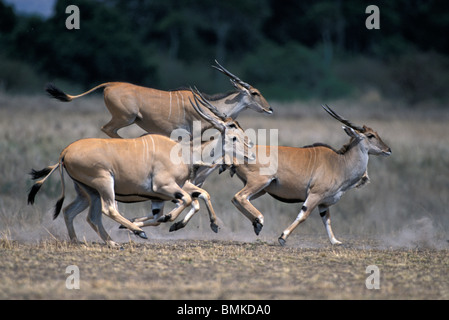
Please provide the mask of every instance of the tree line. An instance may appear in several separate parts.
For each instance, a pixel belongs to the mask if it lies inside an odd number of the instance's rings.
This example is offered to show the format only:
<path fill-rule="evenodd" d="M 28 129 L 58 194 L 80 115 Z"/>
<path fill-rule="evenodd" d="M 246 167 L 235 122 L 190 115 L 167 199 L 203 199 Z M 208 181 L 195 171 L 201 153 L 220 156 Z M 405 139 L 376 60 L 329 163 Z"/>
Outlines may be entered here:
<path fill-rule="evenodd" d="M 230 88 L 225 78 L 208 66 L 216 59 L 249 83 L 254 83 L 267 97 L 284 100 L 315 97 L 332 98 L 353 94 L 365 87 L 373 86 L 386 95 L 400 95 L 413 102 L 433 97 L 448 98 L 443 87 L 448 84 L 448 68 L 449 38 L 446 34 L 449 26 L 449 2 L 440 0 L 415 0 L 375 1 L 380 10 L 380 30 L 369 30 L 364 26 L 368 15 L 365 11 L 370 2 L 357 0 L 282 1 L 266 0 L 230 0 L 222 1 L 200 0 L 74 0 L 69 3 L 80 7 L 80 30 L 70 30 L 65 27 L 67 1 L 56 0 L 53 16 L 47 18 L 17 15 L 10 6 L 0 0 L 0 87 L 5 90 L 32 89 L 44 81 L 52 81 L 75 86 L 81 90 L 106 81 L 126 81 L 163 89 L 195 84 L 206 92 L 218 92 Z"/>

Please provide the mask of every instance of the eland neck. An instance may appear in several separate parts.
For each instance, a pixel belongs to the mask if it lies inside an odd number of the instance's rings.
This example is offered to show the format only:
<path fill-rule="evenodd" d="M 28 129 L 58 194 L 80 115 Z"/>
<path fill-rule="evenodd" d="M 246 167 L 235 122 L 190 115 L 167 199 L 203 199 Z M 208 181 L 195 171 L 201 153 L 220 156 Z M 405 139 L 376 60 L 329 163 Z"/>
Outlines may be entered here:
<path fill-rule="evenodd" d="M 342 155 L 344 166 L 344 170 L 346 179 L 350 186 L 360 180 L 365 173 L 367 169 L 368 161 L 369 160 L 368 149 L 364 145 L 363 141 L 357 141 L 354 139 L 347 145 L 347 149 Z"/>
<path fill-rule="evenodd" d="M 244 95 L 237 91 L 217 100 L 211 102 L 218 108 L 218 109 L 228 117 L 230 117 L 233 119 L 237 118 L 238 114 L 246 108 L 246 105 L 243 100 L 243 96 Z"/>
<path fill-rule="evenodd" d="M 216 133 L 209 137 L 209 140 L 203 141 L 201 136 L 196 138 L 191 141 L 190 145 L 192 153 L 191 154 L 191 164 L 198 166 L 213 167 L 218 164 L 222 163 L 222 159 L 225 153 L 223 144 L 225 139 L 223 135 L 217 129 Z M 210 139 L 213 137 L 213 140 Z"/>

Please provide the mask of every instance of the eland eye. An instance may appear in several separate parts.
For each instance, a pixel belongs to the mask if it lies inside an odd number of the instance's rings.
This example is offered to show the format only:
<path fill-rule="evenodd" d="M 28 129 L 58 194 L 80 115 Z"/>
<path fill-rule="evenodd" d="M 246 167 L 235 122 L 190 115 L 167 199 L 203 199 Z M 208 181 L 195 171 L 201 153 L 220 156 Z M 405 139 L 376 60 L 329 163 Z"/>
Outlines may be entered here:
<path fill-rule="evenodd" d="M 237 137 L 234 136 L 233 139 L 234 142 L 237 141 Z"/>
<path fill-rule="evenodd" d="M 371 139 L 375 137 L 375 135 L 370 133 L 371 134 L 368 134 L 366 135 L 368 139 Z"/>

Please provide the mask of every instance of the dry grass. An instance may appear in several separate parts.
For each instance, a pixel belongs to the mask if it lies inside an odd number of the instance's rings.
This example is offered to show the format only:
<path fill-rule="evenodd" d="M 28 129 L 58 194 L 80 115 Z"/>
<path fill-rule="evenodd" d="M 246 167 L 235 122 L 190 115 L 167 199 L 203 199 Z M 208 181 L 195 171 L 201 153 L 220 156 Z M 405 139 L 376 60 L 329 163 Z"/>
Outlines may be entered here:
<path fill-rule="evenodd" d="M 276 239 L 298 214 L 298 205 L 280 203 L 267 195 L 253 202 L 265 215 L 265 225 L 260 237 L 255 236 L 250 223 L 231 203 L 230 199 L 243 185 L 238 179 L 214 173 L 205 184 L 221 222 L 219 234 L 213 234 L 204 208 L 184 230 L 168 233 L 169 224 L 145 230 L 152 240 L 146 242 L 137 240 L 106 218 L 104 222 L 113 239 L 124 243 L 124 250 L 113 250 L 97 243 L 100 239 L 85 222 L 85 212 L 74 222 L 79 238 L 86 240 L 84 245 L 69 244 L 63 218 L 52 221 L 50 211 L 60 192 L 59 179 L 51 178 L 38 194 L 35 206 L 26 206 L 26 195 L 31 183 L 27 174 L 31 168 L 40 169 L 57 161 L 60 151 L 71 142 L 84 137 L 106 137 L 98 128 L 110 119 L 101 98 L 95 97 L 64 104 L 42 97 L 14 97 L 0 94 L 0 294 L 0 298 L 68 298 L 241 299 L 297 299 L 308 298 L 355 299 L 387 298 L 418 299 L 449 298 L 449 287 L 447 281 L 449 225 L 449 146 L 445 140 L 449 133 L 447 112 L 443 109 L 405 111 L 402 107 L 370 97 L 358 104 L 338 101 L 331 105 L 340 113 L 354 122 L 374 127 L 394 151 L 390 158 L 371 158 L 369 168 L 371 183 L 362 189 L 350 191 L 332 210 L 334 233 L 347 247 L 334 248 L 329 245 L 326 234 L 318 215 L 313 215 L 290 236 L 287 248 L 278 247 Z M 244 128 L 279 129 L 279 140 L 282 145 L 300 146 L 319 141 L 338 147 L 348 140 L 339 125 L 320 110 L 318 102 L 308 104 L 274 105 L 278 114 L 272 117 L 250 114 L 248 110 L 239 120 Z M 81 290 L 66 290 L 65 285 L 65 268 L 73 263 L 80 267 Z M 381 290 L 365 289 L 366 266 L 376 264 L 381 271 Z M 146 215 L 149 203 L 132 205 L 120 205 L 121 212 L 128 217 Z M 137 136 L 143 131 L 134 127 L 125 129 L 126 136 Z M 74 196 L 73 188 L 68 186 L 66 205 Z"/>
<path fill-rule="evenodd" d="M 261 241 L 246 243 L 231 241 L 178 240 L 150 241 L 144 244 L 131 242 L 124 245 L 122 250 L 111 249 L 101 244 L 89 243 L 77 245 L 61 241 L 45 241 L 34 244 L 2 241 L 0 245 L 2 277 L 0 284 L 0 299 L 187 299 L 432 299 L 449 299 L 449 283 L 445 280 L 449 261 L 448 251 L 422 250 L 383 250 L 360 247 L 361 242 L 346 238 L 347 247 L 334 248 L 315 237 L 308 240 L 320 243 L 321 248 L 281 247 Z M 380 290 L 368 290 L 364 284 L 367 277 L 366 268 L 370 265 L 377 265 L 380 271 Z M 68 276 L 65 272 L 68 265 L 75 265 L 79 267 L 80 290 L 68 290 L 64 282 Z M 365 240 L 363 246 L 373 247 L 373 242 Z"/>

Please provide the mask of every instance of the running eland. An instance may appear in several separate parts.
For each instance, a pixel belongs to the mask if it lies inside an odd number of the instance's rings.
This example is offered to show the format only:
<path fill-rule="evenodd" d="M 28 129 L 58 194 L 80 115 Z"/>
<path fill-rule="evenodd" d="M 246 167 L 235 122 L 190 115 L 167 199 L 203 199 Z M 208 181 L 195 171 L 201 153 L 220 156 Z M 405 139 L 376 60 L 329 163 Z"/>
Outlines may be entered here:
<path fill-rule="evenodd" d="M 99 85 L 79 95 L 68 95 L 53 85 L 48 83 L 46 90 L 52 97 L 64 102 L 68 102 L 86 95 L 100 88 L 104 88 L 104 100 L 107 107 L 112 116 L 111 120 L 101 128 L 104 133 L 113 138 L 121 138 L 116 131 L 134 123 L 149 133 L 153 133 L 168 136 L 176 129 L 184 129 L 191 133 L 193 129 L 191 124 L 196 121 L 202 121 L 202 132 L 213 127 L 198 114 L 189 102 L 193 98 L 192 93 L 189 89 L 183 89 L 171 91 L 163 91 L 122 82 L 108 82 Z M 212 66 L 229 77 L 236 91 L 230 93 L 207 96 L 203 94 L 219 111 L 232 119 L 236 119 L 239 113 L 248 108 L 261 113 L 271 114 L 273 110 L 258 90 L 231 73 L 216 61 L 217 66 Z"/>
<path fill-rule="evenodd" d="M 41 179 L 32 186 L 28 196 L 28 203 L 33 205 L 35 196 L 48 177 L 58 168 L 61 177 L 62 193 L 55 207 L 54 218 L 59 215 L 65 196 L 63 167 L 74 182 L 77 198 L 63 210 L 65 221 L 71 241 L 77 241 L 73 223 L 75 216 L 90 206 L 87 221 L 103 240 L 110 246 L 117 246 L 104 228 L 101 221 L 102 213 L 129 229 L 142 238 L 147 238 L 145 232 L 138 226 L 121 215 L 118 211 L 116 201 L 131 202 L 151 200 L 165 201 L 172 200 L 179 204 L 165 216 L 164 221 L 173 221 L 188 206 L 192 204 L 192 198 L 203 198 L 209 211 L 212 230 L 217 229 L 215 222 L 216 218 L 207 192 L 188 181 L 194 180 L 197 171 L 200 167 L 221 165 L 225 154 L 244 153 L 238 155 L 242 158 L 255 159 L 254 155 L 248 152 L 248 142 L 242 129 L 230 118 L 222 119 L 214 114 L 215 110 L 208 113 L 199 105 L 198 100 L 206 107 L 210 107 L 197 98 L 197 93 L 192 92 L 195 103 L 191 102 L 195 111 L 222 134 L 224 138 L 205 141 L 200 148 L 214 151 L 208 162 L 196 163 L 190 160 L 173 165 L 173 149 L 179 150 L 178 143 L 162 135 L 148 134 L 135 139 L 82 139 L 71 144 L 61 152 L 58 163 L 39 171 L 31 170 L 32 179 Z"/>
<path fill-rule="evenodd" d="M 235 173 L 246 184 L 232 199 L 233 204 L 252 222 L 256 235 L 260 232 L 264 223 L 264 216 L 249 202 L 267 193 L 283 202 L 292 203 L 303 202 L 300 212 L 294 222 L 284 230 L 279 239 L 280 245 L 285 245 L 287 238 L 299 224 L 305 220 L 317 206 L 331 243 L 336 244 L 342 244 L 334 236 L 331 226 L 329 207 L 337 202 L 346 191 L 365 184 L 368 178 L 367 173 L 367 167 L 369 155 L 382 155 L 387 156 L 391 155 L 391 150 L 381 139 L 377 132 L 365 126 L 361 127 L 354 125 L 347 120 L 341 117 L 326 105 L 322 107 L 333 117 L 344 125 L 343 129 L 350 137 L 350 141 L 339 150 L 335 150 L 329 146 L 319 143 L 301 148 L 291 147 L 263 146 L 257 145 L 253 151 L 256 154 L 269 154 L 273 152 L 273 148 L 277 148 L 277 171 L 270 175 L 259 175 L 260 167 L 265 165 L 258 162 L 238 166 L 232 168 L 231 174 Z"/>

